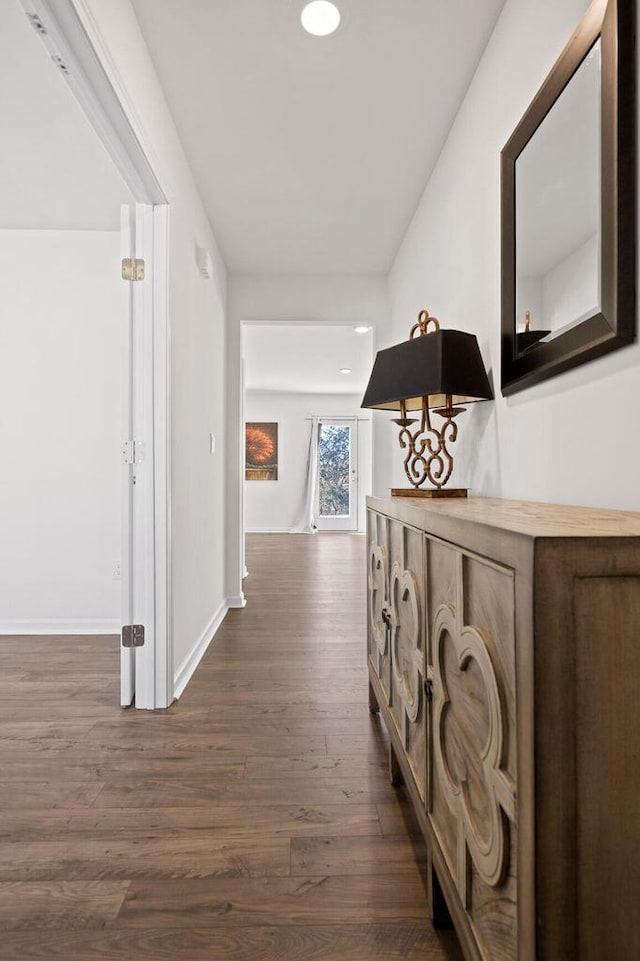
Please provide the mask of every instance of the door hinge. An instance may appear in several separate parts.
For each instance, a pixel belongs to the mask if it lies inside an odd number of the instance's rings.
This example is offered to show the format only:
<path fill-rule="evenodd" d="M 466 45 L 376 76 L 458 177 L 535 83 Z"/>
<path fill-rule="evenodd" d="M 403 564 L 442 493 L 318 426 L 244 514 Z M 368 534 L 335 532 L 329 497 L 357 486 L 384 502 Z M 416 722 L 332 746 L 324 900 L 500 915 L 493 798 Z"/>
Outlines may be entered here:
<path fill-rule="evenodd" d="M 143 458 L 143 443 L 140 441 L 129 440 L 124 442 L 122 448 L 122 457 L 123 463 L 129 465 L 141 463 Z"/>
<path fill-rule="evenodd" d="M 122 259 L 122 278 L 126 281 L 134 282 L 145 280 L 145 259 L 127 258 Z"/>
<path fill-rule="evenodd" d="M 122 629 L 122 647 L 127 648 L 136 648 L 144 646 L 145 638 L 145 629 L 143 625 L 125 625 Z"/>

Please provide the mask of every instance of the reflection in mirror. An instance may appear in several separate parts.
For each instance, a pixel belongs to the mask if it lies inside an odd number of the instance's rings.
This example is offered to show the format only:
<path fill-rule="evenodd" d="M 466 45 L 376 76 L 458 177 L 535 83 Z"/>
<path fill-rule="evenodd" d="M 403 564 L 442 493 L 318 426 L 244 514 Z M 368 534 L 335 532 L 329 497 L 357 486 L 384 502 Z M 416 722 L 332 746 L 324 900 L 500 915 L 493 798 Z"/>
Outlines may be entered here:
<path fill-rule="evenodd" d="M 601 311 L 601 181 L 601 43 L 598 39 L 518 157 L 515 170 L 516 230 L 516 351 L 522 355 Z"/>

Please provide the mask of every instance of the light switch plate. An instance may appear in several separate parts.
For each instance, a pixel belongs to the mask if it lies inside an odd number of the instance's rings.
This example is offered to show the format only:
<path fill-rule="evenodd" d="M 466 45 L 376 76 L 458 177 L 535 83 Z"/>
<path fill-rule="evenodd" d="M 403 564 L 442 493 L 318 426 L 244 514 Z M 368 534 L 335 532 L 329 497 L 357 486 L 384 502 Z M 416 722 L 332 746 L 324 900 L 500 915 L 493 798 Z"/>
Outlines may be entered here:
<path fill-rule="evenodd" d="M 199 270 L 202 276 L 207 279 L 211 279 L 213 276 L 213 263 L 211 255 L 208 249 L 196 245 L 196 262 Z"/>

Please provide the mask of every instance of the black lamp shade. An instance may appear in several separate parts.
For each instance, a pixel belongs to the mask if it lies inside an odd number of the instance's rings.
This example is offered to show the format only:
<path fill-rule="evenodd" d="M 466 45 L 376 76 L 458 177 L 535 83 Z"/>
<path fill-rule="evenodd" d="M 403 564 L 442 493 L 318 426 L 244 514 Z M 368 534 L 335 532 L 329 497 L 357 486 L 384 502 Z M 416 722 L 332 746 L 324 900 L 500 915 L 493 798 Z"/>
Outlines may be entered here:
<path fill-rule="evenodd" d="M 378 352 L 361 407 L 399 411 L 401 400 L 405 403 L 407 411 L 421 409 L 423 396 L 429 396 L 429 407 L 445 407 L 447 395 L 452 395 L 454 405 L 493 399 L 493 394 L 482 359 L 476 337 L 472 334 L 454 330 L 440 329 Z"/>

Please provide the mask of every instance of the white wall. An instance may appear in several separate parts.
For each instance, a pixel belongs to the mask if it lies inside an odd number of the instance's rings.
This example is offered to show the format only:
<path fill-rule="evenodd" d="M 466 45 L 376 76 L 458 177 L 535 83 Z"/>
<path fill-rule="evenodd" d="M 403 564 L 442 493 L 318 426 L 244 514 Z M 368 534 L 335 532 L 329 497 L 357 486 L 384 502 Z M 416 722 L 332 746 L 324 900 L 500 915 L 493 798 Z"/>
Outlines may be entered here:
<path fill-rule="evenodd" d="M 243 392 L 241 373 L 241 326 L 243 321 L 255 321 L 369 324 L 375 327 L 376 341 L 388 336 L 389 318 L 386 281 L 384 277 L 364 275 L 318 275 L 299 276 L 275 275 L 232 275 L 229 279 L 227 363 L 227 404 L 228 440 L 227 493 L 227 593 L 242 598 L 242 577 L 244 566 L 242 546 L 242 529 L 243 521 L 242 498 L 244 467 L 242 462 Z"/>
<path fill-rule="evenodd" d="M 449 326 L 476 332 L 497 393 L 496 402 L 479 404 L 461 417 L 454 484 L 468 485 L 478 494 L 640 510 L 640 447 L 629 427 L 628 412 L 635 408 L 640 372 L 640 346 L 636 344 L 504 400 L 499 390 L 500 316 L 500 152 L 587 7 L 585 0 L 508 0 L 389 276 L 394 339 L 406 338 L 408 322 L 425 306 Z M 402 481 L 401 461 L 389 435 L 385 449 L 393 459 L 396 480 Z"/>
<path fill-rule="evenodd" d="M 245 398 L 245 421 L 278 422 L 279 460 L 277 481 L 245 481 L 245 530 L 250 531 L 289 531 L 297 522 L 304 496 L 311 423 L 307 418 L 313 415 L 349 415 L 361 418 L 358 422 L 358 468 L 360 500 L 357 526 L 362 530 L 365 526 L 364 499 L 371 490 L 371 430 L 367 412 L 360 410 L 360 395 L 348 395 L 276 392 L 272 391 L 247 391 Z"/>
<path fill-rule="evenodd" d="M 120 629 L 120 582 L 112 577 L 121 552 L 120 474 L 122 299 L 119 271 L 120 240 L 117 232 L 0 230 L 0 446 L 3 453 L 0 477 L 0 630 L 9 633 L 27 632 L 61 633 L 116 632 Z"/>
<path fill-rule="evenodd" d="M 72 0 L 115 87 L 124 98 L 130 120 L 151 161 L 170 203 L 170 289 L 172 424 L 172 567 L 174 667 L 176 672 L 203 639 L 211 634 L 211 626 L 224 610 L 226 601 L 224 581 L 225 519 L 224 484 L 225 444 L 225 338 L 226 270 L 134 12 L 129 0 Z M 198 272 L 194 258 L 195 243 L 210 249 L 214 260 L 215 280 L 205 281 Z M 217 443 L 214 457 L 209 453 L 209 432 L 215 432 Z"/>

